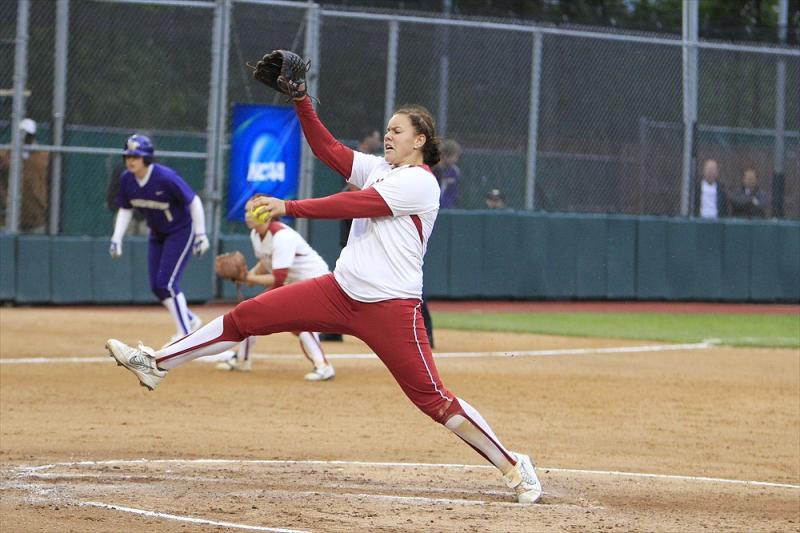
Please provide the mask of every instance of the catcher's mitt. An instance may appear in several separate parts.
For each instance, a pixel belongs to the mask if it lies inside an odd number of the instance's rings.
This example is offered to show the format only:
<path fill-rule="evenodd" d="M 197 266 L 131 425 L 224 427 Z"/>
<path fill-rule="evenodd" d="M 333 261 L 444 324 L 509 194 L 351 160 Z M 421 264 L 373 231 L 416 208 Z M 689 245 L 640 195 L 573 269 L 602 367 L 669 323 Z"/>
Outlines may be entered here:
<path fill-rule="evenodd" d="M 305 62 L 303 58 L 293 52 L 284 50 L 275 50 L 265 55 L 255 66 L 253 73 L 255 79 L 271 88 L 292 98 L 300 98 L 306 95 L 306 81 L 305 76 L 310 66 L 310 62 Z"/>
<path fill-rule="evenodd" d="M 246 260 L 243 254 L 238 251 L 221 254 L 215 258 L 215 272 L 221 278 L 230 280 L 240 284 L 246 282 L 248 271 Z"/>

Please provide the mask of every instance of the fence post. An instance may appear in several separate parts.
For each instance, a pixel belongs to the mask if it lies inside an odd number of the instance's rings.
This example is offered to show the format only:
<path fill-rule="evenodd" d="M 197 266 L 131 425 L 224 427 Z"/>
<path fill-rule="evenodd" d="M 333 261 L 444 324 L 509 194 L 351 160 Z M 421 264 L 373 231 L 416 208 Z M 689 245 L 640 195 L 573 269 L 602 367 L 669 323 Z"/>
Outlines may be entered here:
<path fill-rule="evenodd" d="M 18 0 L 18 10 L 15 46 L 14 81 L 14 91 L 12 108 L 11 155 L 9 174 L 9 186 L 7 198 L 6 229 L 13 233 L 18 232 L 21 206 L 22 145 L 23 141 L 19 125 L 26 112 L 25 101 L 25 88 L 27 81 L 27 58 L 29 35 L 29 22 L 30 0 Z"/>
<path fill-rule="evenodd" d="M 204 207 L 208 232 L 211 246 L 210 253 L 216 255 L 219 250 L 219 226 L 213 223 L 215 206 L 219 203 L 215 197 L 217 147 L 219 143 L 219 129 L 220 76 L 222 59 L 221 54 L 224 18 L 223 7 L 224 0 L 217 0 L 214 9 L 214 16 L 212 28 L 211 59 L 211 70 L 209 82 L 209 92 L 207 118 L 207 133 L 205 179 L 203 193 L 205 198 Z M 216 276 L 212 273 L 212 295 L 217 297 L 219 288 L 216 282 Z"/>
<path fill-rule="evenodd" d="M 535 185 L 537 169 L 538 137 L 538 128 L 540 103 L 541 69 L 543 37 L 541 32 L 535 31 L 533 35 L 533 43 L 531 73 L 531 87 L 529 107 L 528 144 L 526 169 L 525 209 L 530 210 L 535 209 Z"/>
<path fill-rule="evenodd" d="M 63 147 L 64 137 L 65 109 L 66 105 L 67 72 L 69 35 L 69 0 L 58 0 L 56 7 L 55 62 L 54 69 L 52 142 L 58 148 Z M 51 162 L 51 184 L 49 206 L 49 234 L 57 235 L 59 231 L 61 187 L 62 179 L 62 165 L 63 157 L 60 151 L 52 152 Z"/>
<path fill-rule="evenodd" d="M 399 36 L 399 23 L 395 20 L 389 21 L 389 29 L 387 59 L 386 84 L 385 102 L 384 125 L 387 124 L 392 115 L 395 106 L 396 92 L 397 59 Z"/>
<path fill-rule="evenodd" d="M 776 68 L 776 94 L 775 117 L 775 142 L 774 151 L 772 204 L 772 217 L 783 217 L 785 142 L 785 79 L 786 75 L 785 68 L 785 56 L 778 56 Z M 779 0 L 779 14 L 778 29 L 780 42 L 785 44 L 787 35 L 788 13 L 788 0 Z"/>
<path fill-rule="evenodd" d="M 221 58 L 223 14 L 223 0 L 217 0 L 217 4 L 214 10 L 214 17 L 212 29 L 211 60 L 211 70 L 209 82 L 209 93 L 208 104 L 205 182 L 204 181 L 205 210 L 208 216 L 214 209 L 214 185 L 215 181 L 217 146 L 219 142 L 218 136 L 219 90 L 221 63 Z M 218 229 L 210 227 L 212 250 L 216 252 Z"/>
<path fill-rule="evenodd" d="M 218 92 L 218 110 L 216 116 L 217 143 L 214 158 L 215 169 L 213 187 L 214 192 L 212 197 L 213 205 L 213 214 L 212 235 L 215 243 L 217 242 L 220 234 L 224 176 L 225 162 L 225 148 L 227 144 L 227 119 L 229 78 L 230 32 L 232 5 L 232 0 L 222 0 L 222 20 L 221 53 Z M 218 252 L 215 245 L 214 253 Z"/>
<path fill-rule="evenodd" d="M 695 0 L 683 0 L 683 41 L 682 45 L 683 53 L 683 110 L 684 132 L 681 190 L 681 214 L 688 217 L 691 211 L 690 200 L 690 191 L 693 186 L 694 166 L 693 154 L 696 141 L 695 136 L 695 124 L 697 120 L 697 65 L 698 17 L 699 3 Z"/>
<path fill-rule="evenodd" d="M 311 61 L 312 68 L 309 72 L 306 82 L 308 94 L 318 95 L 318 84 L 320 72 L 319 53 L 320 9 L 319 4 L 309 3 L 306 15 L 306 29 L 304 45 L 305 56 Z M 313 168 L 314 162 L 313 153 L 304 137 L 301 148 L 301 165 L 298 198 L 307 198 L 312 196 L 313 190 Z M 296 222 L 296 230 L 307 240 L 309 224 L 307 219 L 299 218 Z"/>
<path fill-rule="evenodd" d="M 638 141 L 638 156 L 639 160 L 638 171 L 638 184 L 636 188 L 636 213 L 642 213 L 644 204 L 644 190 L 647 174 L 647 158 L 649 154 L 648 138 L 649 122 L 646 116 L 639 116 Z"/>

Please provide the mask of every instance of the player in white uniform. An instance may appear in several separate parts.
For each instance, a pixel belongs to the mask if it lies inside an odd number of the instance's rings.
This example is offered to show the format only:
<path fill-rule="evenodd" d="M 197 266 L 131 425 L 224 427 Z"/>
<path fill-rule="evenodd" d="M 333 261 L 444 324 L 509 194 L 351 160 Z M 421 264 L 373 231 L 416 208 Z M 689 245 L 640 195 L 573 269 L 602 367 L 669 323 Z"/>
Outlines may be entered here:
<path fill-rule="evenodd" d="M 498 469 L 520 503 L 536 503 L 543 492 L 529 456 L 507 450 L 478 410 L 445 387 L 438 374 L 421 316 L 422 271 L 423 259 L 439 208 L 439 186 L 429 167 L 440 159 L 433 120 L 428 111 L 416 106 L 400 108 L 390 119 L 384 139 L 384 158 L 358 153 L 338 142 L 321 123 L 305 95 L 294 100 L 303 131 L 315 155 L 362 190 L 335 194 L 329 197 L 287 201 L 274 198 L 256 198 L 253 205 L 272 214 L 311 218 L 354 219 L 348 243 L 337 262 L 334 273 L 295 283 L 239 303 L 235 309 L 168 347 L 155 352 L 146 346 L 132 347 L 112 338 L 106 344 L 114 359 L 136 375 L 141 384 L 153 390 L 171 369 L 201 356 L 217 354 L 251 335 L 266 335 L 283 331 L 334 331 L 353 335 L 365 341 L 388 369 L 408 398 L 429 417 L 449 429 Z M 507 395 L 509 410 L 519 398 L 518 382 L 498 393 Z M 366 422 L 371 414 L 369 402 L 361 410 Z"/>
<path fill-rule="evenodd" d="M 258 284 L 273 290 L 285 285 L 326 274 L 330 272 L 325 261 L 295 230 L 274 218 L 266 223 L 261 223 L 253 219 L 251 212 L 254 198 L 266 196 L 262 194 L 255 194 L 245 205 L 245 222 L 251 230 L 250 238 L 254 253 L 258 261 L 250 270 L 246 280 L 249 285 Z M 302 350 L 315 368 L 304 376 L 305 380 L 313 382 L 331 380 L 335 375 L 334 367 L 327 360 L 321 345 L 318 332 L 301 331 L 293 333 L 298 336 Z M 255 343 L 255 337 L 251 336 L 241 342 L 238 352 L 225 361 L 219 362 L 216 369 L 234 371 L 249 371 L 251 367 L 250 353 Z"/>

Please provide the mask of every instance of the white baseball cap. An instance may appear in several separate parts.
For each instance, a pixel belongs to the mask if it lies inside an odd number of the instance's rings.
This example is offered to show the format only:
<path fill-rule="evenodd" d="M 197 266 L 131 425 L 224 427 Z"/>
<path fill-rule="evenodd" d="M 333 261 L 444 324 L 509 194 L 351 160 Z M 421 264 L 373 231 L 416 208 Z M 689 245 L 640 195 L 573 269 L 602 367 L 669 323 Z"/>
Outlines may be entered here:
<path fill-rule="evenodd" d="M 37 125 L 35 121 L 29 118 L 24 118 L 26 119 L 21 120 L 19 124 L 19 129 L 31 135 L 36 135 Z"/>

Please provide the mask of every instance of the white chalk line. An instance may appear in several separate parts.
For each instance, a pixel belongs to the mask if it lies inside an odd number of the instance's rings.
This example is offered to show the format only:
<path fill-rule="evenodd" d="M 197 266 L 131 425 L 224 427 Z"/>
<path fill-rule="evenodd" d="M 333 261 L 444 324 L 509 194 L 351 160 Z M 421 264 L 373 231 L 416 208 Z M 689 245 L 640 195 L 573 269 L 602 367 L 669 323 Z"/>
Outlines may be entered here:
<path fill-rule="evenodd" d="M 20 465 L 17 469 L 19 477 L 36 478 L 52 477 L 41 471 L 61 467 L 162 464 L 183 465 L 200 464 L 217 465 L 233 464 L 244 465 L 308 465 L 341 466 L 397 467 L 406 468 L 493 469 L 491 465 L 477 465 L 438 463 L 416 463 L 321 460 L 251 460 L 229 459 L 136 459 L 131 460 L 82 461 L 53 463 L 42 465 Z M 308 533 L 302 530 L 275 528 L 200 518 L 93 501 L 73 501 L 75 505 L 99 508 L 174 521 L 203 524 L 242 530 L 293 533 Z M 641 478 L 662 479 L 795 489 L 800 489 L 800 485 L 709 477 L 613 471 L 571 469 L 547 467 L 536 467 L 541 472 L 555 472 Z M 493 502 L 469 499 L 435 498 L 416 496 L 387 495 L 364 493 L 324 492 L 327 496 L 342 499 L 356 498 L 377 501 L 430 505 L 465 505 L 518 506 L 510 502 Z M 15 486 L 46 496 L 49 492 L 39 491 L 36 486 L 22 481 Z M 279 491 L 294 496 L 319 496 L 321 491 Z M 105 473 L 113 478 L 117 473 Z M 124 479 L 127 474 L 120 473 Z"/>
<path fill-rule="evenodd" d="M 438 463 L 371 462 L 367 461 L 319 460 L 263 460 L 223 459 L 134 459 L 125 460 L 61 462 L 36 466 L 20 466 L 19 470 L 24 475 L 59 467 L 105 466 L 116 465 L 177 464 L 197 464 L 220 465 L 232 464 L 249 465 L 300 465 L 345 466 L 428 468 L 465 469 L 495 469 L 490 465 L 478 465 Z M 541 472 L 546 471 L 579 474 L 675 480 L 770 487 L 800 490 L 800 485 L 750 480 L 742 480 L 711 477 L 615 471 L 561 468 L 538 466 L 535 468 Z"/>
<path fill-rule="evenodd" d="M 275 528 L 242 524 L 231 522 L 213 520 L 146 510 L 99 502 L 86 501 L 77 503 L 80 506 L 86 506 L 118 511 L 133 514 L 176 521 L 225 527 L 232 529 L 285 533 L 311 533 L 305 530 L 297 530 L 281 528 Z"/>
<path fill-rule="evenodd" d="M 716 345 L 710 340 L 697 343 L 670 344 L 593 348 L 576 348 L 524 351 L 476 352 L 450 352 L 434 353 L 434 359 L 461 358 L 508 357 L 544 357 L 605 354 L 638 353 L 695 350 L 706 349 Z M 75 364 L 92 363 L 110 363 L 114 362 L 109 356 L 102 357 L 46 357 L 6 358 L 0 359 L 0 365 L 37 364 L 58 364 L 71 363 Z M 346 360 L 377 359 L 376 355 L 372 353 L 360 353 L 358 354 L 325 354 L 328 359 Z M 300 354 L 253 354 L 252 359 L 257 360 L 277 360 L 300 359 Z M 204 361 L 199 361 L 209 363 L 214 361 Z"/>

